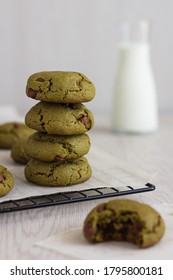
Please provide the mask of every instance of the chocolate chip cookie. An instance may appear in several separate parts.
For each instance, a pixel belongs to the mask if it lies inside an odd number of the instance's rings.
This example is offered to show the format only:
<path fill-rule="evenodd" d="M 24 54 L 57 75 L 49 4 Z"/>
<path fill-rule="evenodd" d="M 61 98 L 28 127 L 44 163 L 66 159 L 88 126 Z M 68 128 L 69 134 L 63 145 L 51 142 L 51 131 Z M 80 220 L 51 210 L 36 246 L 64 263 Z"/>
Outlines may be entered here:
<path fill-rule="evenodd" d="M 13 177 L 10 171 L 5 167 L 1 165 L 0 166 L 0 197 L 4 196 L 5 195 L 10 192 L 14 185 L 14 182 Z"/>
<path fill-rule="evenodd" d="M 44 72 L 36 73 L 30 76 L 27 82 L 26 91 L 27 96 L 35 99 L 47 102 L 62 103 L 76 103 L 87 102 L 93 99 L 95 95 L 95 88 L 93 84 L 86 76 L 81 73 L 75 72 L 53 71 Z"/>
<path fill-rule="evenodd" d="M 84 134 L 68 136 L 55 135 L 44 133 L 38 132 L 33 134 L 29 137 L 25 146 L 25 150 L 29 157 L 37 159 L 44 161 L 61 161 L 75 159 L 81 157 L 86 154 L 87 154 L 90 148 L 90 139 L 88 135 Z"/>
<path fill-rule="evenodd" d="M 162 218 L 158 212 L 154 209 L 148 205 L 132 200 L 124 199 L 116 200 L 112 200 L 106 203 L 102 203 L 97 206 L 89 213 L 84 222 L 83 232 L 86 239 L 91 242 L 102 242 L 111 240 L 120 241 L 127 241 L 136 244 L 142 248 L 152 246 L 160 240 L 164 234 L 165 230 L 165 224 Z"/>
<path fill-rule="evenodd" d="M 16 140 L 11 149 L 11 158 L 16 162 L 21 164 L 25 164 L 29 161 L 30 157 L 29 156 L 26 152 L 26 151 L 28 136 L 24 136 L 22 137 L 17 140 Z"/>
<path fill-rule="evenodd" d="M 16 140 L 17 140 L 25 135 L 29 135 L 28 136 L 35 132 L 34 130 L 28 127 L 23 123 L 19 122 L 8 122 L 10 123 L 5 123 L 1 125 L 0 126 L 0 148 L 7 149 L 11 149 Z"/>
<path fill-rule="evenodd" d="M 91 111 L 86 108 L 83 104 L 63 104 L 43 102 L 39 102 L 29 110 L 25 117 L 25 122 L 27 126 L 40 132 L 47 132 L 48 134 L 67 135 L 72 135 L 81 134 L 86 132 L 92 128 L 94 123 L 94 119 Z"/>
<path fill-rule="evenodd" d="M 34 159 L 29 160 L 25 167 L 25 176 L 28 181 L 35 184 L 45 186 L 64 186 L 77 184 L 85 181 L 91 177 L 92 171 L 90 166 L 86 158 L 82 157 L 84 158 L 81 158 L 69 161 L 61 162 L 49 162 L 41 161 Z"/>

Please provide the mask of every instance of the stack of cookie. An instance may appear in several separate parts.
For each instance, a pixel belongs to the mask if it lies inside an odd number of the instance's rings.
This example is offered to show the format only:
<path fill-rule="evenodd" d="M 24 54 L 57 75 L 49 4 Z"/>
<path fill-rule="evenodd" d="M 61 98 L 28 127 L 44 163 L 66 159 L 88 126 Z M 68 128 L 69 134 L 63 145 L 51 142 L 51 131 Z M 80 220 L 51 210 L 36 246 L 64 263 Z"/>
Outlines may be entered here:
<path fill-rule="evenodd" d="M 34 74 L 28 78 L 26 90 L 27 96 L 40 101 L 26 114 L 25 121 L 27 126 L 38 131 L 29 137 L 26 148 L 26 151 L 30 159 L 25 168 L 25 176 L 28 181 L 40 185 L 59 186 L 63 186 L 75 184 L 83 182 L 91 177 L 92 170 L 87 160 L 84 155 L 88 153 L 90 148 L 90 140 L 86 132 L 93 127 L 94 121 L 92 113 L 82 103 L 90 101 L 95 97 L 95 88 L 93 84 L 87 77 L 80 73 L 74 72 L 65 72 L 55 71 L 53 72 L 42 72 Z"/>

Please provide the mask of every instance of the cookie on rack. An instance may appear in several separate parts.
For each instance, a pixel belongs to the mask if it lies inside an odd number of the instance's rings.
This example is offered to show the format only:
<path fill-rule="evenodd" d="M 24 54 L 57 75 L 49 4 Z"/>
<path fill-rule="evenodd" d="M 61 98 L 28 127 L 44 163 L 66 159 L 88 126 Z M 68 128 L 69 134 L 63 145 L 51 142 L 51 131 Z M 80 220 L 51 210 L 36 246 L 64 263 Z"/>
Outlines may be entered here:
<path fill-rule="evenodd" d="M 35 132 L 34 130 L 26 126 L 25 123 L 19 122 L 9 122 L 0 125 L 0 148 L 5 149 L 11 149 L 16 140 L 26 135 L 28 136 Z"/>
<path fill-rule="evenodd" d="M 79 103 L 91 101 L 95 95 L 95 89 L 94 85 L 86 76 L 81 73 L 77 72 L 53 71 L 48 71 L 46 72 L 42 72 L 36 73 L 30 76 L 27 82 L 26 91 L 27 96 L 37 100 L 48 102 L 59 103 Z"/>
<path fill-rule="evenodd" d="M 86 132 L 92 128 L 94 124 L 94 119 L 92 114 L 90 110 L 86 108 L 83 104 L 63 104 L 43 102 L 39 102 L 29 110 L 25 117 L 25 122 L 27 126 L 40 132 L 45 132 L 49 134 L 66 135 L 72 135 L 81 134 Z"/>
<path fill-rule="evenodd" d="M 66 136 L 50 134 L 38 132 L 32 134 L 28 139 L 25 146 L 25 151 L 30 158 L 33 158 L 38 159 L 44 161 L 61 161 L 75 159 L 81 157 L 86 154 L 87 154 L 90 148 L 90 139 L 88 135 L 86 134 L 74 135 Z"/>
<path fill-rule="evenodd" d="M 65 186 L 77 184 L 85 181 L 90 178 L 92 174 L 92 170 L 86 158 L 83 157 L 81 158 L 69 161 L 59 162 L 60 161 L 53 162 L 49 162 L 41 161 L 34 159 L 29 160 L 25 167 L 25 176 L 27 180 L 28 181 L 37 185 L 57 187 L 55 186 Z"/>
<path fill-rule="evenodd" d="M 159 213 L 154 209 L 148 205 L 143 203 L 140 203 L 134 200 L 124 199 L 119 199 L 115 200 L 112 200 L 108 202 L 99 204 L 88 214 L 84 222 L 83 233 L 87 240 L 94 243 L 97 242 L 102 242 L 111 240 L 120 241 L 127 241 L 136 244 L 140 247 L 143 248 L 151 246 L 158 242 L 163 236 L 165 231 L 165 224 L 163 219 Z"/>
<path fill-rule="evenodd" d="M 10 171 L 5 167 L 1 165 L 0 166 L 0 197 L 4 196 L 11 191 L 14 185 L 14 180 L 12 175 Z"/>

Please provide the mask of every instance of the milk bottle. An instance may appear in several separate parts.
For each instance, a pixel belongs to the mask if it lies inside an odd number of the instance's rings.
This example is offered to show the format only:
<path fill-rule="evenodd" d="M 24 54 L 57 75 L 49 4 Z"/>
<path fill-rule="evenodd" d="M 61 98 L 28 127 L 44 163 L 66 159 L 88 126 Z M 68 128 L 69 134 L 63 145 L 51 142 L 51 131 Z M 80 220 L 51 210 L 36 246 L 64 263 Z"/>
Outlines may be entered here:
<path fill-rule="evenodd" d="M 156 131 L 158 127 L 158 116 L 157 99 L 155 82 L 151 65 L 150 56 L 150 44 L 148 40 L 149 28 L 149 24 L 146 22 L 139 22 L 136 29 L 128 24 L 123 25 L 123 31 L 122 29 L 123 38 L 118 47 L 118 64 L 114 95 L 112 118 L 112 130 L 115 131 L 133 133 L 146 133 Z"/>

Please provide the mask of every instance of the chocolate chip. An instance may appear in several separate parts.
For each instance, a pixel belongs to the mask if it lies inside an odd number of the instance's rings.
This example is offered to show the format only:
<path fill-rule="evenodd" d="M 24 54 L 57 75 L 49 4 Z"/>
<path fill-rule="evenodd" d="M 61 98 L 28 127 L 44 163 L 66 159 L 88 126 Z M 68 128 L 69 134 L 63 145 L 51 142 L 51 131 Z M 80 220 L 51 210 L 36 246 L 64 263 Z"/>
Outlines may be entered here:
<path fill-rule="evenodd" d="M 76 86 L 79 87 L 80 85 L 80 81 L 76 81 Z"/>
<path fill-rule="evenodd" d="M 35 99 L 38 92 L 37 90 L 34 90 L 31 88 L 30 87 L 27 93 L 27 96 L 32 98 Z"/>
<path fill-rule="evenodd" d="M 4 179 L 4 177 L 1 173 L 0 175 L 0 183 L 2 183 Z"/>
<path fill-rule="evenodd" d="M 89 129 L 91 127 L 91 123 L 87 116 L 82 115 L 78 120 L 82 122 L 87 129 Z"/>
<path fill-rule="evenodd" d="M 141 226 L 137 224 L 133 224 L 129 231 L 130 234 L 137 236 L 142 228 L 141 227 Z"/>
<path fill-rule="evenodd" d="M 85 223 L 83 231 L 86 238 L 88 238 L 92 237 L 95 232 L 93 228 L 92 227 L 92 223 L 90 222 L 86 222 L 88 223 Z"/>
<path fill-rule="evenodd" d="M 106 209 L 106 204 L 100 204 L 99 206 L 98 204 L 97 211 L 99 213 Z"/>
<path fill-rule="evenodd" d="M 37 78 L 36 81 L 43 82 L 44 82 L 44 79 L 40 78 Z"/>
<path fill-rule="evenodd" d="M 55 159 L 57 161 L 64 161 L 66 159 L 59 156 L 56 156 Z"/>
<path fill-rule="evenodd" d="M 13 123 L 13 128 L 15 129 L 17 129 L 21 126 L 17 123 Z"/>

